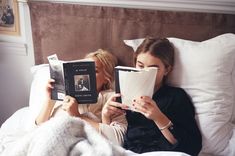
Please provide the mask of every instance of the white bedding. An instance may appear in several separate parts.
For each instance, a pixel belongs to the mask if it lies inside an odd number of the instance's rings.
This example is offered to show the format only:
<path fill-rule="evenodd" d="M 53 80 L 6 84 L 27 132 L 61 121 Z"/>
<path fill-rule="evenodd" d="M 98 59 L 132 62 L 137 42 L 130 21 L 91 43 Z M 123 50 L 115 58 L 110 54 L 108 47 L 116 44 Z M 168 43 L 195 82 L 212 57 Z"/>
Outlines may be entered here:
<path fill-rule="evenodd" d="M 119 156 L 123 155 L 128 156 L 133 156 L 137 155 L 144 156 L 187 156 L 189 155 L 179 152 L 168 152 L 164 151 L 158 152 L 153 152 L 138 154 L 125 150 L 119 146 L 114 145 L 104 138 L 99 135 L 92 127 L 81 120 L 80 119 L 71 117 L 67 115 L 53 118 L 39 127 L 33 126 L 28 107 L 26 107 L 19 110 L 12 115 L 2 126 L 0 130 L 0 155 L 25 156 L 39 156 L 70 155 L 94 155 L 94 152 L 98 156 L 115 156 L 115 155 Z"/>

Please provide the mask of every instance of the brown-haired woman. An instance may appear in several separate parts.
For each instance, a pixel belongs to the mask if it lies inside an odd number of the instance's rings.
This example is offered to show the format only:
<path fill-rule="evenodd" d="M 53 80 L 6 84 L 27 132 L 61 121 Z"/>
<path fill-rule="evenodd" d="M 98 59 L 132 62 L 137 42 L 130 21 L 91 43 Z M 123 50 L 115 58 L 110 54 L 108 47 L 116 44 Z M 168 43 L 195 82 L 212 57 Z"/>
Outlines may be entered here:
<path fill-rule="evenodd" d="M 202 146 L 202 141 L 200 132 L 195 119 L 195 113 L 193 105 L 189 97 L 183 89 L 166 85 L 165 80 L 173 68 L 174 60 L 174 48 L 168 39 L 146 38 L 138 48 L 135 54 L 134 60 L 136 68 L 141 68 L 154 67 L 158 68 L 154 90 L 154 94 L 152 97 L 142 96 L 133 100 L 134 111 L 126 110 L 126 116 L 128 124 L 127 132 L 124 138 L 124 147 L 127 149 L 137 153 L 141 153 L 155 151 L 177 151 L 184 152 L 191 155 L 198 155 Z"/>

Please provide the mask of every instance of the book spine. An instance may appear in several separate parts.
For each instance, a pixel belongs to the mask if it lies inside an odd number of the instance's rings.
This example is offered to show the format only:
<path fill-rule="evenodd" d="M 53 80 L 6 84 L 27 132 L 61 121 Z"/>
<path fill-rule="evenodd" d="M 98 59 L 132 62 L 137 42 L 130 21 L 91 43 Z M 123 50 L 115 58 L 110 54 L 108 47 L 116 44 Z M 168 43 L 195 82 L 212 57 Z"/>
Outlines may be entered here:
<path fill-rule="evenodd" d="M 116 93 L 120 93 L 120 89 L 119 76 L 119 69 L 116 68 L 115 71 L 115 91 Z M 116 100 L 117 102 L 122 103 L 121 97 L 117 97 Z"/>
<path fill-rule="evenodd" d="M 70 88 L 69 81 L 70 81 L 68 73 L 69 69 L 69 64 L 65 63 L 64 65 L 63 63 L 63 71 L 64 77 L 64 81 L 65 95 L 70 95 L 71 94 L 70 91 L 69 86 Z"/>

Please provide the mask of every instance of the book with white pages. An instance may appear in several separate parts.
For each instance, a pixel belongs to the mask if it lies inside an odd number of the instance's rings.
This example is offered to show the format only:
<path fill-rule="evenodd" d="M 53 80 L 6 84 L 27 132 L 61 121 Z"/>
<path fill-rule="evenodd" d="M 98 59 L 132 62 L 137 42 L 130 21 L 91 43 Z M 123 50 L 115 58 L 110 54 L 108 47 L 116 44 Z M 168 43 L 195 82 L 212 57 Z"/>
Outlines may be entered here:
<path fill-rule="evenodd" d="M 133 99 L 139 98 L 141 96 L 147 96 L 152 97 L 154 92 L 154 89 L 158 68 L 154 67 L 150 67 L 142 69 L 133 68 L 133 67 L 122 66 L 118 66 L 116 67 L 115 68 L 115 89 L 116 93 L 120 93 L 121 94 L 121 98 L 117 98 L 117 101 L 121 103 L 125 104 L 129 106 L 130 110 L 133 110 L 133 105 L 132 107 Z"/>

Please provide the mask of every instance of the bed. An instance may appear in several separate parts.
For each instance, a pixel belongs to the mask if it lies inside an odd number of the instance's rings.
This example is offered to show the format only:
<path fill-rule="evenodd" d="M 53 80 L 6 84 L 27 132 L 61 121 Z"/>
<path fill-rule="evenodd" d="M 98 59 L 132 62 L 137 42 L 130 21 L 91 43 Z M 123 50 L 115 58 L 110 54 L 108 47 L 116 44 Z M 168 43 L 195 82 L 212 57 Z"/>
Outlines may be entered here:
<path fill-rule="evenodd" d="M 61 60 L 74 60 L 82 58 L 88 53 L 96 50 L 100 48 L 108 50 L 118 57 L 120 65 L 132 65 L 132 59 L 133 52 L 145 36 L 166 37 L 175 45 L 176 55 L 175 67 L 168 81 L 172 85 L 184 88 L 193 100 L 196 111 L 196 118 L 203 137 L 203 147 L 199 156 L 215 156 L 219 155 L 230 156 L 235 156 L 235 125 L 235 33 L 235 15 L 206 13 L 182 12 L 135 9 L 95 6 L 89 6 L 74 4 L 55 3 L 30 1 L 29 4 L 31 19 L 36 64 L 32 69 L 33 80 L 31 88 L 29 107 L 23 108 L 18 111 L 9 118 L 1 127 L 0 135 L 1 143 L 8 143 L 12 146 L 11 141 L 15 138 L 21 137 L 28 128 L 25 123 L 32 123 L 32 118 L 40 109 L 41 97 L 43 93 L 40 93 L 40 87 L 48 76 L 47 56 L 56 53 Z M 142 155 L 184 155 L 184 153 L 170 152 L 150 152 Z M 115 147 L 111 147 L 114 151 L 119 152 L 119 148 Z M 125 155 L 134 155 L 133 153 L 124 151 Z M 4 151 L 4 145 L 1 145 L 0 151 Z M 4 141 L 3 138 L 7 133 L 8 138 Z"/>

